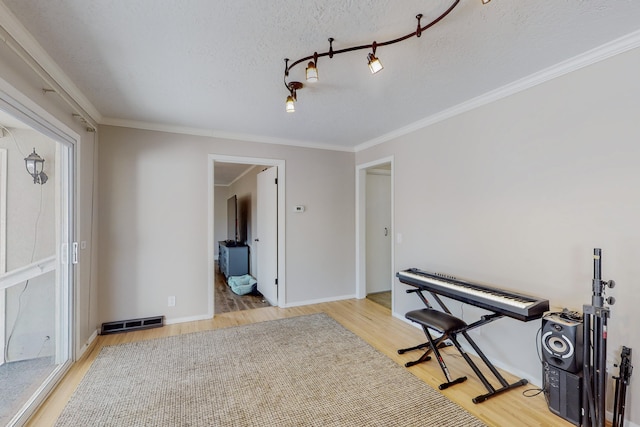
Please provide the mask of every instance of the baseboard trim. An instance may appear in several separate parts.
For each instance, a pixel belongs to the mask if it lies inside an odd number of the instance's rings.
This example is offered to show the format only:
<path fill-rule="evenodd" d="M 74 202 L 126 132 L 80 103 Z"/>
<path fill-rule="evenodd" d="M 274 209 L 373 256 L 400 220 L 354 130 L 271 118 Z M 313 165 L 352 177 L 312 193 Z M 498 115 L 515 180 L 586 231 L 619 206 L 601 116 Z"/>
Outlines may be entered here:
<path fill-rule="evenodd" d="M 288 303 L 281 307 L 283 308 L 287 308 L 300 306 L 316 304 L 330 302 L 345 300 L 352 299 L 356 298 L 355 294 L 350 294 L 348 295 L 338 296 L 334 297 L 317 299 Z"/>
<path fill-rule="evenodd" d="M 91 346 L 92 346 L 96 339 L 98 335 L 98 329 L 95 329 L 88 339 L 78 350 L 76 355 L 75 356 L 75 360 L 79 360 Z"/>
<path fill-rule="evenodd" d="M 165 325 L 176 324 L 196 321 L 205 320 L 210 320 L 213 316 L 206 314 L 202 315 L 192 316 L 186 317 L 169 319 L 165 318 Z"/>

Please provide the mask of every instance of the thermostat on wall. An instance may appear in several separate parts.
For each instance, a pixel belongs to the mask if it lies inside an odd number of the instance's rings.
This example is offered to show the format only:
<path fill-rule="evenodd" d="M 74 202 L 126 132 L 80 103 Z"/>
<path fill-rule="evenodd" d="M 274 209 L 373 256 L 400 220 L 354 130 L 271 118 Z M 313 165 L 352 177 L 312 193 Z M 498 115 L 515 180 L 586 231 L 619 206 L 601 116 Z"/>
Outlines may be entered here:
<path fill-rule="evenodd" d="M 301 205 L 296 205 L 294 208 L 294 212 L 301 213 L 305 211 L 305 206 Z"/>

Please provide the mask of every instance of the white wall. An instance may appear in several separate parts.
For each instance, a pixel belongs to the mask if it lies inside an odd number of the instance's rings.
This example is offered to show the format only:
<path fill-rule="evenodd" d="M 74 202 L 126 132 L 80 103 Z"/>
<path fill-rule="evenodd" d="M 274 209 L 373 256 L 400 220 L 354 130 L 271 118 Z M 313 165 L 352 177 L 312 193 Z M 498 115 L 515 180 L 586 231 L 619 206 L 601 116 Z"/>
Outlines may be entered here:
<path fill-rule="evenodd" d="M 36 131 L 28 129 L 9 128 L 10 134 L 0 140 L 0 146 L 7 149 L 8 176 L 7 207 L 7 272 L 29 264 L 34 261 L 55 255 L 56 251 L 55 240 L 55 185 L 56 167 L 55 163 L 56 143 L 49 138 Z M 31 154 L 34 148 L 39 155 L 44 159 L 44 170 L 50 180 L 46 185 L 33 184 L 33 179 L 26 171 L 24 158 Z"/>
<path fill-rule="evenodd" d="M 640 324 L 640 292 L 638 287 L 640 248 L 640 167 L 640 79 L 636 78 L 640 65 L 640 49 L 636 49 L 357 154 L 356 163 L 361 164 L 393 154 L 395 159 L 395 231 L 403 235 L 403 242 L 395 246 L 397 270 L 416 267 L 453 274 L 548 298 L 553 308 L 566 307 L 581 311 L 584 304 L 591 303 L 593 268 L 593 248 L 603 248 L 602 279 L 615 279 L 618 286 L 608 294 L 617 297 L 609 322 L 608 356 L 609 368 L 619 357 L 621 345 L 640 349 L 640 336 L 635 328 Z M 485 327 L 478 341 L 487 354 L 512 370 L 540 380 L 540 369 L 535 343 L 539 321 L 528 323 L 502 319 Z M 394 310 L 398 316 L 420 305 L 416 297 L 404 294 L 405 286 L 396 281 Z M 454 313 L 471 320 L 478 311 L 454 302 L 451 307 Z M 631 404 L 626 411 L 633 423 L 640 424 L 640 407 Z M 637 401 L 637 391 L 631 383 L 627 402 Z"/>
<path fill-rule="evenodd" d="M 111 321 L 165 314 L 170 321 L 204 317 L 208 311 L 207 230 L 207 192 L 208 154 L 280 159 L 286 161 L 286 304 L 291 305 L 350 296 L 354 294 L 354 154 L 350 153 L 245 142 L 105 126 L 101 128 L 100 175 L 100 322 Z M 292 215 L 295 204 L 305 204 L 307 209 L 303 215 Z M 167 298 L 176 295 L 176 307 L 167 307 Z"/>

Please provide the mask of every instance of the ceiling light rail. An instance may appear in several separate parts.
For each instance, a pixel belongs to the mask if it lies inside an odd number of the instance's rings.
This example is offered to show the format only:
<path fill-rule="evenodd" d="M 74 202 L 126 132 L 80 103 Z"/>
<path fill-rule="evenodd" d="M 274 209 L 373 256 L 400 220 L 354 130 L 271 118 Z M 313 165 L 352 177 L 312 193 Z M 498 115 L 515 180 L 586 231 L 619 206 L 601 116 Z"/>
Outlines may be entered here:
<path fill-rule="evenodd" d="M 375 74 L 383 69 L 382 63 L 376 56 L 376 51 L 378 47 L 391 45 L 408 39 L 414 37 L 421 37 L 423 31 L 431 27 L 446 17 L 460 2 L 460 0 L 455 0 L 445 12 L 432 21 L 422 27 L 421 21 L 423 17 L 422 13 L 415 16 L 418 22 L 416 31 L 403 36 L 388 41 L 380 42 L 373 41 L 371 44 L 362 45 L 336 50 L 333 49 L 334 38 L 329 38 L 329 50 L 321 53 L 316 52 L 312 55 L 299 59 L 289 64 L 289 58 L 285 58 L 284 84 L 289 93 L 286 100 L 286 112 L 295 112 L 295 103 L 297 100 L 297 91 L 304 87 L 303 83 L 296 81 L 287 81 L 291 70 L 297 65 L 303 63 L 308 63 L 305 72 L 306 80 L 311 83 L 319 81 L 318 66 L 318 58 L 327 56 L 331 59 L 335 55 L 360 50 L 371 49 L 371 51 L 367 56 L 367 63 L 372 74 Z M 481 0 L 483 4 L 487 4 L 491 0 Z"/>

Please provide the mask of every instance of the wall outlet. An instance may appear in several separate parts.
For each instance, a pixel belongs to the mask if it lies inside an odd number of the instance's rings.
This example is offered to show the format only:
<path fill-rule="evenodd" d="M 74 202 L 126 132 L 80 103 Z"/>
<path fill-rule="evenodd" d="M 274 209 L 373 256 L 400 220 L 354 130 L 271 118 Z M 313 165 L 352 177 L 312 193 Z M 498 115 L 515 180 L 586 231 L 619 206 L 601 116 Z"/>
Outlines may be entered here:
<path fill-rule="evenodd" d="M 168 299 L 168 306 L 170 307 L 174 307 L 176 304 L 176 297 L 174 296 L 169 296 Z"/>

